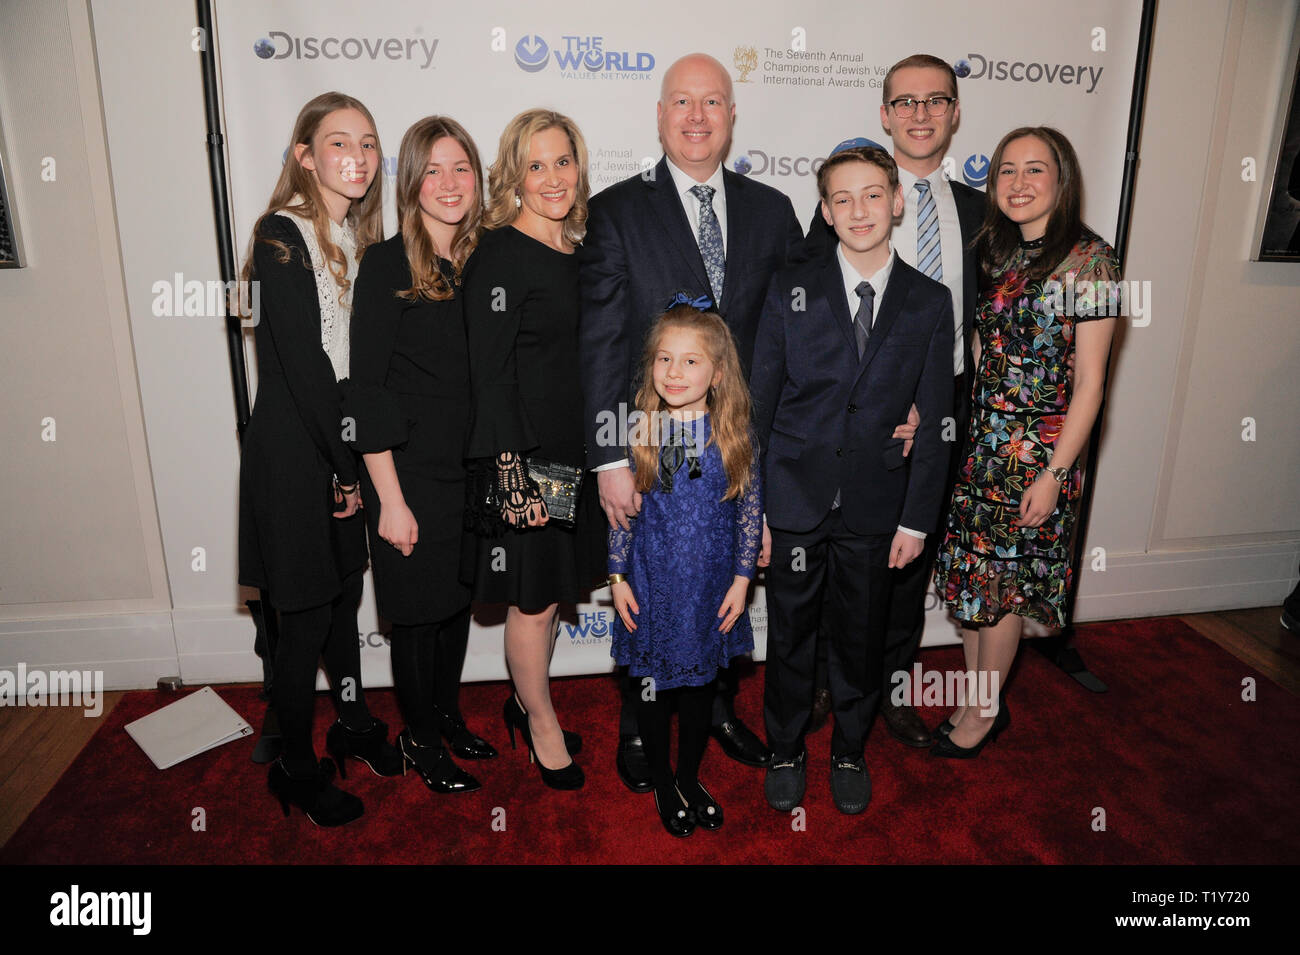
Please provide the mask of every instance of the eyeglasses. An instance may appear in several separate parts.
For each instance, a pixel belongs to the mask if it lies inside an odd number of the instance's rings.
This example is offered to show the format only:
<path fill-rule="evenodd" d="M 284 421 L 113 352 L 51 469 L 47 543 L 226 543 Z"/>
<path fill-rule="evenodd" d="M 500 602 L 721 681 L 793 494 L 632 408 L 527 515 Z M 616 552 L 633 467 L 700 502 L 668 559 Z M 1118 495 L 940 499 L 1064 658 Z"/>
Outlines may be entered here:
<path fill-rule="evenodd" d="M 956 97 L 944 96 L 933 96 L 926 99 L 920 100 L 908 97 L 891 100 L 889 104 L 898 116 L 904 118 L 912 116 L 918 105 L 923 104 L 929 116 L 943 116 L 947 111 L 950 104 L 956 101 Z"/>

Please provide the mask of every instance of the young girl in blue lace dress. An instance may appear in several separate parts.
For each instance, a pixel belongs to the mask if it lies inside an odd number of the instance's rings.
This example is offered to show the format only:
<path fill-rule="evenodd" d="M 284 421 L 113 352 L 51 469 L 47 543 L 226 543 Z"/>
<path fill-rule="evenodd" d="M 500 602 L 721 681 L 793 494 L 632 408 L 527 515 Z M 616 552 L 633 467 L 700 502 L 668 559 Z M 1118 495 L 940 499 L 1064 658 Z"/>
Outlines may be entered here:
<path fill-rule="evenodd" d="M 698 826 L 712 830 L 722 826 L 722 810 L 697 778 L 708 737 L 716 671 L 754 647 L 746 600 L 761 541 L 763 506 L 756 448 L 750 432 L 750 399 L 731 333 L 706 299 L 690 302 L 680 295 L 650 330 L 642 361 L 641 385 L 635 399 L 640 416 L 626 442 L 643 505 L 629 532 L 615 527 L 609 536 L 609 568 L 615 609 L 612 654 L 638 685 L 637 719 L 652 774 L 657 810 L 667 831 L 686 837 Z M 669 760 L 669 727 L 674 702 L 679 718 L 678 766 L 674 775 Z"/>

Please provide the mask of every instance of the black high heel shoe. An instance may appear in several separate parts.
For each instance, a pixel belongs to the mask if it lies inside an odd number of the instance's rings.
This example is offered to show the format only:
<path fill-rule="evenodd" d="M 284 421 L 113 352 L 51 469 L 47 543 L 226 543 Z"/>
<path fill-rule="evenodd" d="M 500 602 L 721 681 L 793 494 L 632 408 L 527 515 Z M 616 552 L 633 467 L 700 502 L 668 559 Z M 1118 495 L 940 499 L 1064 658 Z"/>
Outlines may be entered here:
<path fill-rule="evenodd" d="M 511 741 L 512 749 L 516 748 L 513 732 L 514 727 L 527 727 L 527 716 L 521 705 L 512 693 L 505 706 L 504 718 L 507 728 L 511 730 Z M 570 756 L 577 756 L 582 751 L 582 737 L 577 733 L 562 729 L 566 749 Z"/>
<path fill-rule="evenodd" d="M 971 747 L 962 747 L 952 742 L 950 736 L 945 735 L 938 739 L 930 749 L 931 756 L 950 758 L 971 759 L 977 757 L 986 744 L 995 740 L 999 734 L 1010 725 L 1009 709 L 1003 698 L 999 698 L 999 709 L 990 728 L 977 744 Z"/>
<path fill-rule="evenodd" d="M 345 725 L 341 718 L 331 725 L 326 738 L 326 750 L 337 764 L 340 777 L 346 779 L 346 758 L 354 758 L 364 763 L 377 775 L 383 777 L 395 776 L 402 772 L 404 764 L 397 748 L 387 742 L 387 725 L 381 721 L 372 717 L 372 727 L 363 731 L 357 731 Z"/>
<path fill-rule="evenodd" d="M 677 789 L 673 789 L 677 805 L 670 805 L 666 812 L 661 804 L 657 788 L 654 793 L 656 811 L 664 828 L 669 834 L 680 838 L 690 836 L 696 828 L 696 819 L 693 812 Z"/>
<path fill-rule="evenodd" d="M 398 737 L 398 744 L 403 760 L 403 776 L 408 765 L 416 770 L 428 788 L 437 793 L 444 794 L 467 793 L 482 789 L 479 781 L 455 764 L 443 746 L 424 746 L 414 742 L 408 727 Z"/>
<path fill-rule="evenodd" d="M 509 731 L 512 749 L 516 749 L 515 734 L 516 729 L 520 732 L 528 749 L 530 762 L 536 764 L 543 781 L 548 787 L 559 790 L 576 790 L 582 788 L 585 781 L 585 775 L 579 766 L 571 760 L 568 765 L 559 769 L 548 769 L 537 759 L 533 745 L 527 715 L 512 695 L 507 701 L 503 709 L 503 716 Z"/>
<path fill-rule="evenodd" d="M 473 760 L 495 758 L 498 754 L 495 748 L 485 740 L 468 730 L 463 718 L 453 716 L 435 707 L 435 712 L 439 719 L 441 734 L 454 754 L 460 758 Z"/>
<path fill-rule="evenodd" d="M 721 828 L 724 820 L 721 807 L 701 783 L 697 780 L 694 787 L 698 791 L 691 799 L 687 800 L 689 809 L 697 826 L 708 831 L 715 831 Z M 678 792 L 682 794 L 682 787 L 678 780 L 677 785 Z"/>
<path fill-rule="evenodd" d="M 285 816 L 290 816 L 290 804 L 300 807 L 315 825 L 322 827 L 337 827 L 353 821 L 363 816 L 363 803 L 358 797 L 340 790 L 331 783 L 336 770 L 334 762 L 328 758 L 320 761 L 315 772 L 305 777 L 290 776 L 279 759 L 273 762 L 268 775 L 269 790 L 279 799 Z"/>
<path fill-rule="evenodd" d="M 931 738 L 933 742 L 937 742 L 941 739 L 947 737 L 955 728 L 949 719 L 945 718 L 931 733 Z"/>

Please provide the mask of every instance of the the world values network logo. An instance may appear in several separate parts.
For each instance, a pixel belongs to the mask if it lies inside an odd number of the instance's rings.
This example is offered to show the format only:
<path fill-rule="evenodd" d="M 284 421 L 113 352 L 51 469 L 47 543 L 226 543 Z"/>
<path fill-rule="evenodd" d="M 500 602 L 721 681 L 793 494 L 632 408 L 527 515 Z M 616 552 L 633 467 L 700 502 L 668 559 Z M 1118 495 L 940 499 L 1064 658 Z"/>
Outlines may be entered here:
<path fill-rule="evenodd" d="M 656 59 L 651 52 L 607 49 L 605 36 L 566 35 L 561 37 L 561 44 L 552 47 L 538 34 L 526 34 L 515 44 L 514 57 L 517 67 L 529 73 L 540 72 L 552 63 L 560 70 L 562 77 L 587 79 L 601 77 L 607 78 L 646 79 L 654 68 Z"/>
<path fill-rule="evenodd" d="M 981 188 L 986 185 L 989 173 L 989 157 L 982 154 L 976 153 L 966 158 L 961 170 L 963 178 L 968 185 L 975 188 Z"/>

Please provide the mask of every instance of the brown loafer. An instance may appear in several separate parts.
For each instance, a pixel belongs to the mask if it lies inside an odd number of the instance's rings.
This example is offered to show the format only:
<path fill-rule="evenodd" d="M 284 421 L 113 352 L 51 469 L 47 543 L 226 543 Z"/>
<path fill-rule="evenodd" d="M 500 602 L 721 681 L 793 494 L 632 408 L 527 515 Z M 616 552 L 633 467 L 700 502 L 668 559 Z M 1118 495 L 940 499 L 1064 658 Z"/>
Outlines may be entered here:
<path fill-rule="evenodd" d="M 887 700 L 881 702 L 880 711 L 890 735 L 904 744 L 919 748 L 926 748 L 934 744 L 931 732 L 925 725 L 913 707 L 908 705 L 895 705 Z"/>

